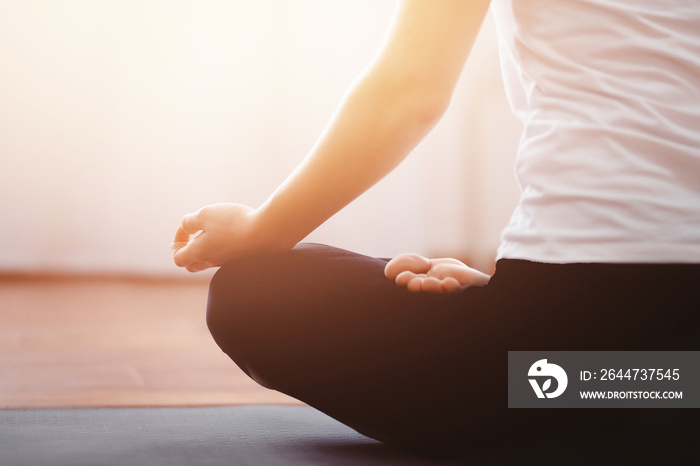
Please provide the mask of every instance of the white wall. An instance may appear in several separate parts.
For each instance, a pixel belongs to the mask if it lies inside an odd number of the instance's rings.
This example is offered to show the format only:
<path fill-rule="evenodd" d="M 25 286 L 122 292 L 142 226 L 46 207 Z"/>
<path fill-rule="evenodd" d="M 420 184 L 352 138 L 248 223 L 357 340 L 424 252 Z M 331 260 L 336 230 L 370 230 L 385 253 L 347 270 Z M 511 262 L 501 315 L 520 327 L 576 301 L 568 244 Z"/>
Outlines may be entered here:
<path fill-rule="evenodd" d="M 226 201 L 259 205 L 312 146 L 345 90 L 372 57 L 387 27 L 396 2 L 332 0 L 185 1 L 161 0 L 0 0 L 0 270 L 182 274 L 171 264 L 169 242 L 182 215 L 210 203 Z M 397 171 L 311 235 L 309 239 L 384 257 L 408 251 L 469 256 L 487 264 L 494 252 L 500 231 L 518 195 L 511 164 L 521 129 L 509 113 L 501 87 L 493 25 L 489 17 L 464 74 L 449 113 L 426 140 Z"/>

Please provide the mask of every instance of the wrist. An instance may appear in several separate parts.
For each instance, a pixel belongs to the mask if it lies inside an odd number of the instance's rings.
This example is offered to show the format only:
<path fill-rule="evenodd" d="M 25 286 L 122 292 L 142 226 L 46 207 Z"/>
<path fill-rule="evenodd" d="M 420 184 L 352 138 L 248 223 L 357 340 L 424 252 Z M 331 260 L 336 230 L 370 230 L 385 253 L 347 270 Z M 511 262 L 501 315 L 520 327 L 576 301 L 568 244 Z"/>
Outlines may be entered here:
<path fill-rule="evenodd" d="M 253 210 L 249 214 L 250 225 L 251 229 L 250 236 L 252 243 L 252 250 L 258 253 L 269 253 L 278 252 L 290 249 L 295 246 L 298 241 L 291 241 L 285 238 L 285 228 L 279 225 L 275 225 L 271 220 L 268 213 L 263 206 Z"/>

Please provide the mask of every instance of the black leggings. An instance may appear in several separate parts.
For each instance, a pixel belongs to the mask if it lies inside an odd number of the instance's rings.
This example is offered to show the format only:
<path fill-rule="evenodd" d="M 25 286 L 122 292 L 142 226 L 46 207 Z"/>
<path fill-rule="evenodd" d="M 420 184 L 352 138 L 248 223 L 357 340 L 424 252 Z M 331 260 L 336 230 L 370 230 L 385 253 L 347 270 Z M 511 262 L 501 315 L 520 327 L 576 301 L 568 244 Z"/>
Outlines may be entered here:
<path fill-rule="evenodd" d="M 469 450 L 536 441 L 558 442 L 609 439 L 627 435 L 636 443 L 643 434 L 647 445 L 671 440 L 654 426 L 699 421 L 697 410 L 637 409 L 507 409 L 507 352 L 526 350 L 698 350 L 698 308 L 700 304 L 700 265 L 578 264 L 547 264 L 516 260 L 500 260 L 490 284 L 447 295 L 411 294 L 383 276 L 385 261 L 326 246 L 303 244 L 287 252 L 234 261 L 220 268 L 211 282 L 207 318 L 214 339 L 239 367 L 260 384 L 295 397 L 368 436 L 385 442 L 428 450 Z"/>

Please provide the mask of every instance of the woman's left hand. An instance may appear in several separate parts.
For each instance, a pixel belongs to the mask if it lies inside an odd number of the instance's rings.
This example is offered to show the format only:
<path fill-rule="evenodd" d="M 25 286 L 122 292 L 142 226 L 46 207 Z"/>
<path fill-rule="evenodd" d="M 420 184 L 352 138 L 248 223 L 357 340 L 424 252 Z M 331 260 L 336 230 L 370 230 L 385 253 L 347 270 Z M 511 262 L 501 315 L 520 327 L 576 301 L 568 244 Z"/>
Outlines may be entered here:
<path fill-rule="evenodd" d="M 387 263 L 384 276 L 395 281 L 398 286 L 406 286 L 409 292 L 446 293 L 455 292 L 471 286 L 482 286 L 489 282 L 490 276 L 466 265 L 459 260 L 450 258 L 428 259 L 417 254 L 409 253 L 399 255 Z"/>

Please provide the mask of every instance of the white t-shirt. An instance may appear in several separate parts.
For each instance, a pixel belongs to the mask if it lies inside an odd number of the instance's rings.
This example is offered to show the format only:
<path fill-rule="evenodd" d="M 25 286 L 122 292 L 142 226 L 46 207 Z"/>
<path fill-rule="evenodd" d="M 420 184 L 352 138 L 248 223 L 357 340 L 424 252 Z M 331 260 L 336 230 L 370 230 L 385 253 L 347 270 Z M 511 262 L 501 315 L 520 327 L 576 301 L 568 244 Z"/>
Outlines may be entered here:
<path fill-rule="evenodd" d="M 491 7 L 496 20 L 504 81 L 512 109 L 525 126 L 515 167 L 523 196 L 504 232 L 497 257 L 553 263 L 592 262 L 661 262 L 700 263 L 700 0 L 493 0 Z"/>

